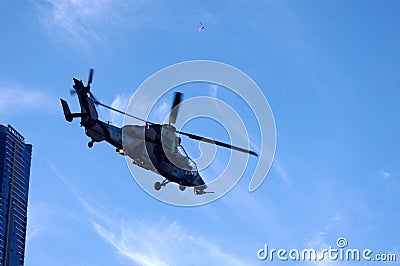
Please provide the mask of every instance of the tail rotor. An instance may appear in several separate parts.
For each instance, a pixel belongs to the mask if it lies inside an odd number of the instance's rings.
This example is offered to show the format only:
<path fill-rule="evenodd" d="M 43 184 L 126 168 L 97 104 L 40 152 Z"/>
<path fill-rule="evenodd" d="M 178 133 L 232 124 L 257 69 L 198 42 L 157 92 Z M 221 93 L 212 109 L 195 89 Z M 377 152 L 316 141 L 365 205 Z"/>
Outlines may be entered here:
<path fill-rule="evenodd" d="M 88 79 L 87 84 L 88 85 L 84 86 L 82 81 L 74 78 L 74 84 L 73 89 L 70 90 L 70 95 L 73 96 L 77 94 L 78 92 L 85 93 L 89 94 L 89 96 L 93 101 L 96 105 L 98 102 L 98 101 L 94 95 L 90 90 L 90 86 L 93 80 L 94 73 L 94 69 L 90 67 L 89 71 L 89 75 Z"/>

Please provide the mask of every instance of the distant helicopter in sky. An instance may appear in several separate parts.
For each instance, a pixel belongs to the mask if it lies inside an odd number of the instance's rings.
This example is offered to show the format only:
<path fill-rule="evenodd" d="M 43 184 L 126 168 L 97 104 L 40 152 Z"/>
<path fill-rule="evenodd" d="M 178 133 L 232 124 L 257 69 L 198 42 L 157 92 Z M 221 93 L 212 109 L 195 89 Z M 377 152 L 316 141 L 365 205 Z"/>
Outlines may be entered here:
<path fill-rule="evenodd" d="M 93 147 L 94 142 L 106 141 L 116 148 L 116 152 L 122 155 L 130 157 L 133 164 L 161 175 L 165 179 L 161 182 L 155 182 L 154 186 L 155 190 L 159 190 L 170 182 L 177 183 L 182 192 L 188 187 L 193 187 L 195 195 L 200 195 L 213 192 L 206 192 L 207 185 L 199 174 L 196 164 L 188 155 L 182 146 L 180 135 L 186 136 L 194 140 L 206 142 L 253 155 L 258 156 L 254 151 L 248 150 L 208 138 L 176 130 L 174 126 L 183 94 L 179 92 L 175 93 L 168 124 L 159 124 L 148 121 L 108 106 L 98 101 L 94 96 L 90 90 L 90 86 L 93 80 L 94 69 L 90 69 L 87 85 L 85 86 L 81 80 L 73 78 L 74 85 L 71 91 L 71 95 L 77 94 L 81 110 L 79 113 L 71 113 L 68 103 L 64 100 L 60 98 L 65 118 L 68 122 L 72 122 L 74 118 L 81 118 L 80 125 L 85 128 L 85 134 L 91 139 L 88 143 L 89 148 Z M 145 123 L 144 125 L 126 125 L 120 128 L 98 119 L 98 114 L 95 105 L 99 105 L 114 111 L 139 120 Z"/>

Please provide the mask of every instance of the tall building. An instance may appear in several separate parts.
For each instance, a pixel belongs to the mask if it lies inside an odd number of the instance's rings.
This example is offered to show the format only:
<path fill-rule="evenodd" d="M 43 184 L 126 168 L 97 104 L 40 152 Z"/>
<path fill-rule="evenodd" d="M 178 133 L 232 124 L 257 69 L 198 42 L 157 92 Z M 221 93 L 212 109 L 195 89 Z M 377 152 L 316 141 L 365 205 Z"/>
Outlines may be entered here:
<path fill-rule="evenodd" d="M 24 137 L 17 132 L 14 128 L 9 125 L 0 125 L 0 219 L 0 265 L 15 266 L 24 264 L 25 243 L 27 223 L 27 208 L 32 145 L 25 143 Z"/>

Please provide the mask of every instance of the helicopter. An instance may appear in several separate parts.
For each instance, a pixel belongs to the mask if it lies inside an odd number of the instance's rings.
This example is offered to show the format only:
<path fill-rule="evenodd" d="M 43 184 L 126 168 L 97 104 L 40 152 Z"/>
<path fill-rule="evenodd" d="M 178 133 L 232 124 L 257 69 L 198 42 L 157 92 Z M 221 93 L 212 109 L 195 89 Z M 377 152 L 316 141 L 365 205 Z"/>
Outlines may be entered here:
<path fill-rule="evenodd" d="M 183 95 L 181 92 L 175 92 L 170 114 L 168 124 L 159 124 L 148 121 L 114 108 L 98 101 L 90 90 L 93 79 L 94 69 L 90 68 L 89 75 L 86 87 L 81 80 L 73 78 L 73 89 L 69 90 L 71 95 L 77 95 L 81 109 L 79 113 L 71 113 L 69 106 L 66 100 L 60 99 L 64 115 L 66 121 L 71 122 L 76 118 L 80 118 L 80 126 L 85 128 L 85 133 L 90 139 L 87 147 L 92 148 L 95 142 L 105 141 L 115 147 L 117 153 L 124 156 L 128 156 L 135 165 L 154 172 L 165 179 L 161 182 L 157 181 L 154 185 L 154 190 L 159 190 L 170 182 L 178 184 L 181 191 L 183 191 L 188 187 L 193 187 L 194 195 L 201 195 L 214 192 L 205 191 L 207 185 L 200 175 L 195 162 L 190 158 L 182 145 L 180 136 L 185 136 L 192 139 L 209 143 L 252 155 L 259 156 L 254 151 L 248 150 L 212 139 L 185 132 L 179 131 L 174 126 L 178 114 L 179 108 Z M 136 119 L 145 123 L 144 125 L 125 125 L 121 128 L 99 120 L 96 108 L 97 105 Z"/>

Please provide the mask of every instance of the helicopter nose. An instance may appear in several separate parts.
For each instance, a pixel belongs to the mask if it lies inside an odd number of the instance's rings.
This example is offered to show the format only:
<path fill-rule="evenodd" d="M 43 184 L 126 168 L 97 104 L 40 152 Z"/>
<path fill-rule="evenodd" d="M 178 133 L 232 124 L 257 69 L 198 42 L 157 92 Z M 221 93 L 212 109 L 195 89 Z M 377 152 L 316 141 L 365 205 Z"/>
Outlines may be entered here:
<path fill-rule="evenodd" d="M 203 186 L 207 187 L 207 186 L 202 178 L 198 172 L 197 175 L 197 176 L 195 180 L 194 181 L 194 182 L 196 186 Z"/>

